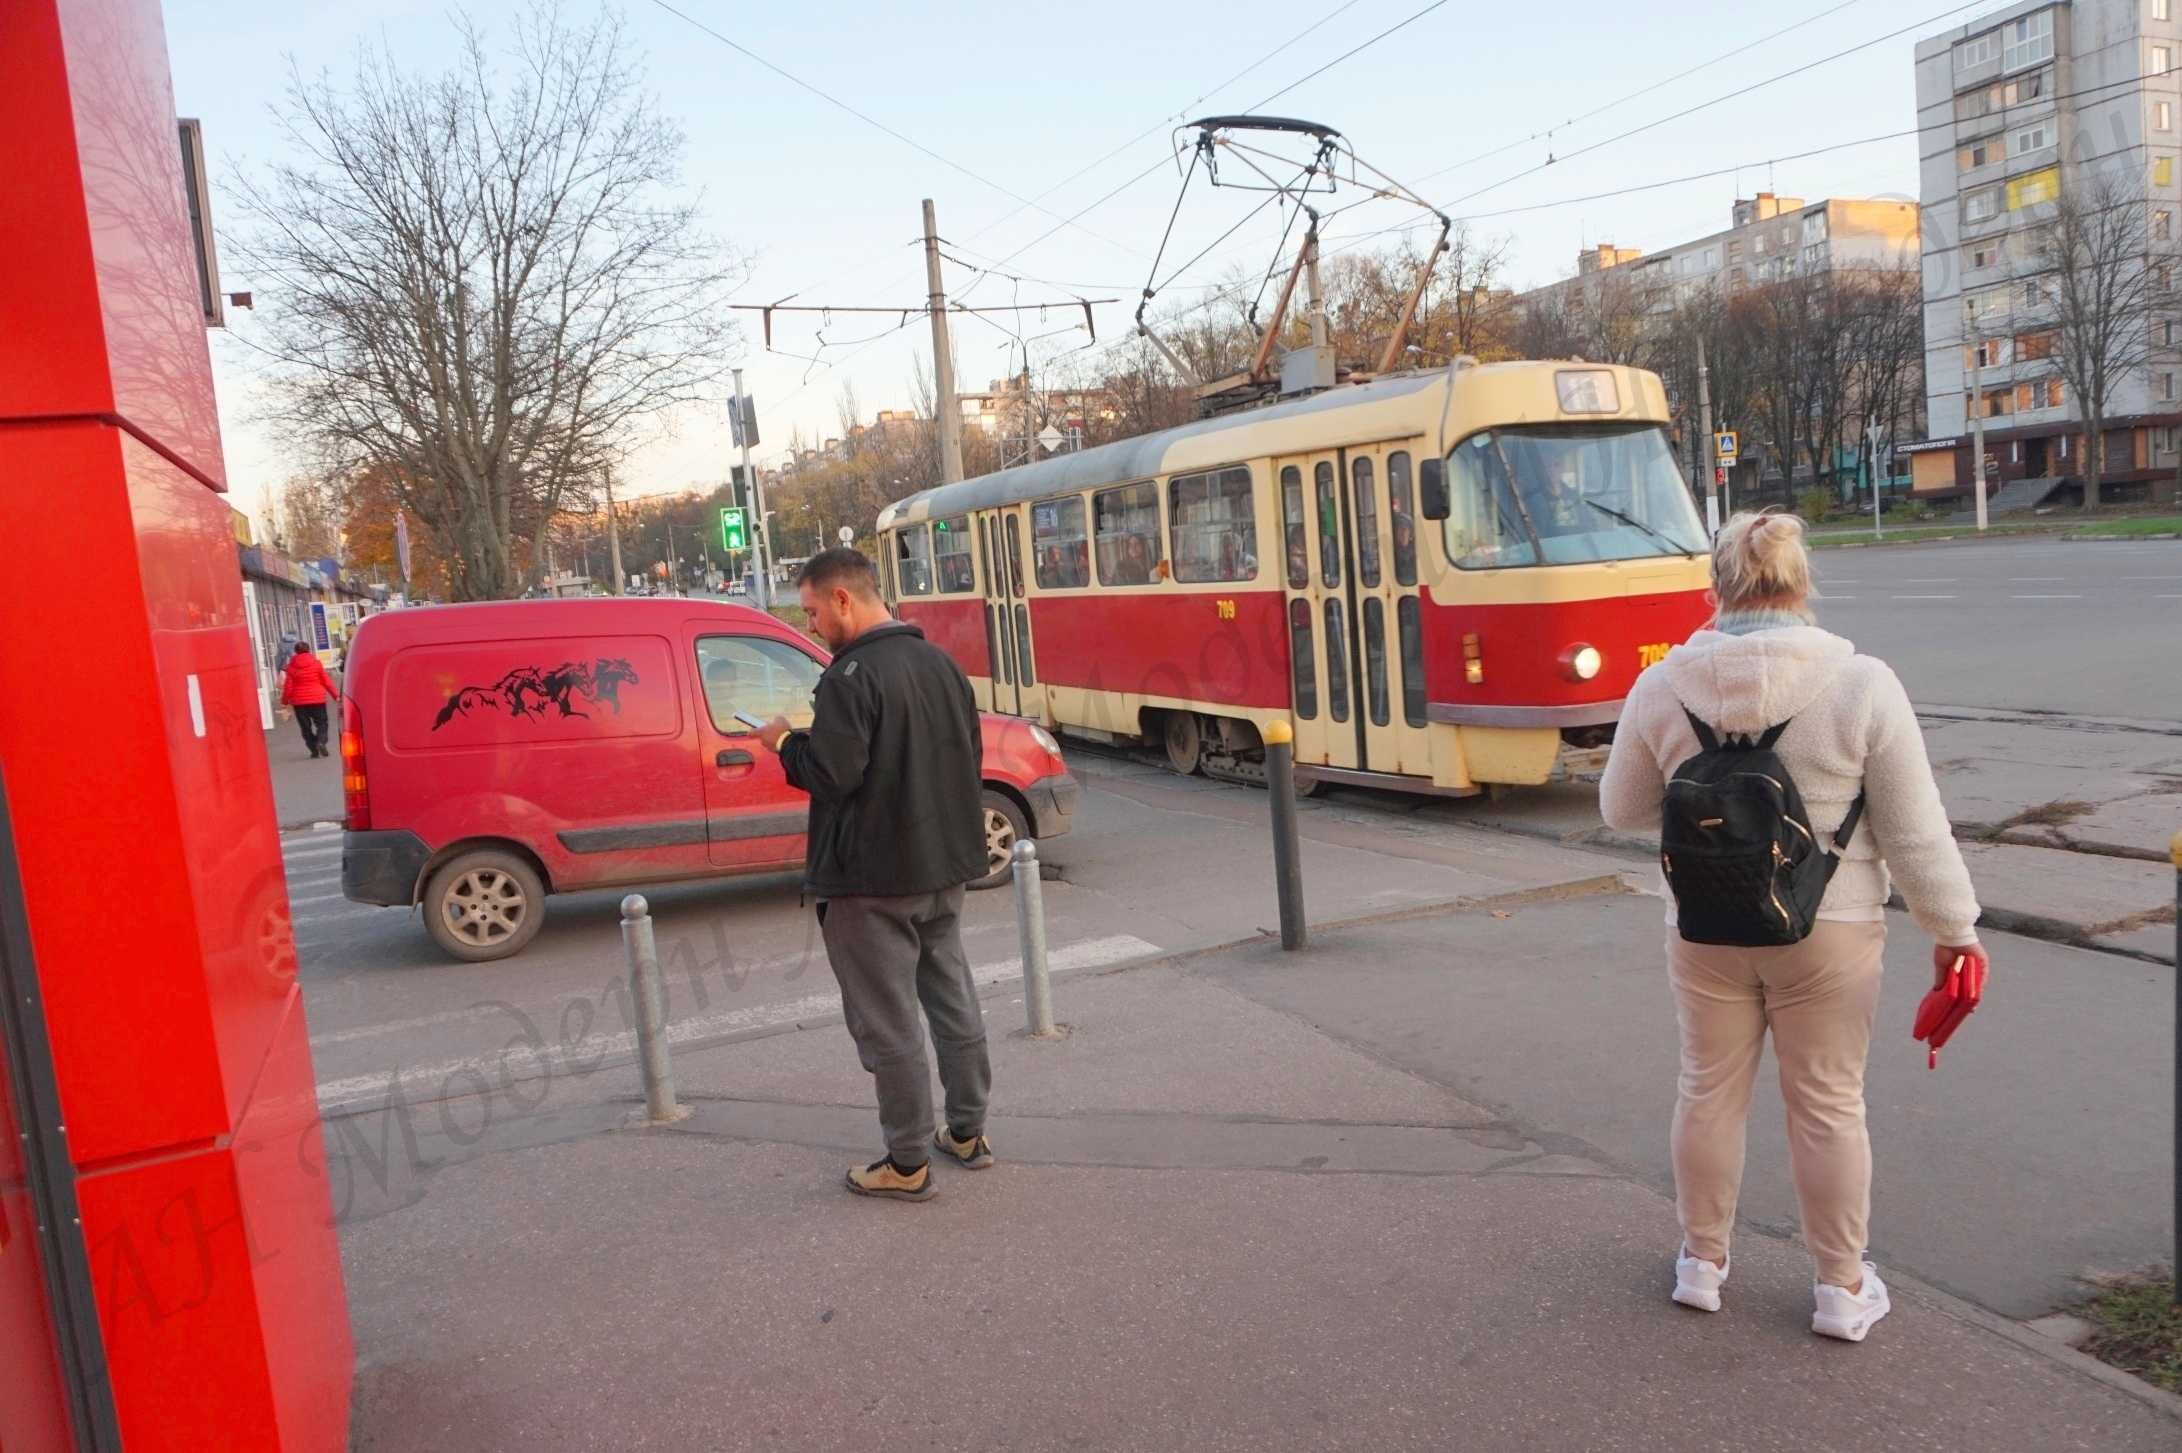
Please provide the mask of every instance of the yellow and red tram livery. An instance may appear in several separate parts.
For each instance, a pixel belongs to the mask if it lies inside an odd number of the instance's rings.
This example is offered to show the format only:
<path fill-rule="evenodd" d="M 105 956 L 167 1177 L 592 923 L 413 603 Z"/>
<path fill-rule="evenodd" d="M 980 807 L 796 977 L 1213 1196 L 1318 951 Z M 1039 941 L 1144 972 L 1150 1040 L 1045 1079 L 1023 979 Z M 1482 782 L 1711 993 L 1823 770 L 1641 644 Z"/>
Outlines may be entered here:
<path fill-rule="evenodd" d="M 889 506 L 878 519 L 885 584 L 895 608 L 962 664 L 984 706 L 1102 741 L 1158 743 L 1178 771 L 1261 777 L 1263 724 L 1291 720 L 1298 764 L 1312 778 L 1464 795 L 1492 784 L 1536 784 L 1598 759 L 1632 681 L 1708 617 L 1706 535 L 1666 438 L 1667 404 L 1658 378 L 1640 369 L 1524 361 L 1395 376 L 1203 421 L 929 490 Z"/>

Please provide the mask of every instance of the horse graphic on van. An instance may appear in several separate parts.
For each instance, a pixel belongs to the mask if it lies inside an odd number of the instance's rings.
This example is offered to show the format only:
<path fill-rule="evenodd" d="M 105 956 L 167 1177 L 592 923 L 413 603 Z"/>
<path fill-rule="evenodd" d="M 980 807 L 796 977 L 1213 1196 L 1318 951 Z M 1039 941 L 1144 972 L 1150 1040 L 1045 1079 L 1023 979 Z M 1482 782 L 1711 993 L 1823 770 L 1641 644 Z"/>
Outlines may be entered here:
<path fill-rule="evenodd" d="M 627 659 L 598 658 L 595 662 L 566 662 L 550 670 L 534 666 L 517 667 L 489 686 L 463 686 L 451 694 L 432 725 L 435 731 L 457 718 L 478 710 L 497 709 L 517 718 L 546 719 L 552 709 L 558 711 L 558 719 L 587 718 L 591 714 L 579 708 L 579 701 L 588 704 L 606 703 L 618 714 L 621 706 L 617 695 L 621 686 L 640 684 L 638 675 Z"/>

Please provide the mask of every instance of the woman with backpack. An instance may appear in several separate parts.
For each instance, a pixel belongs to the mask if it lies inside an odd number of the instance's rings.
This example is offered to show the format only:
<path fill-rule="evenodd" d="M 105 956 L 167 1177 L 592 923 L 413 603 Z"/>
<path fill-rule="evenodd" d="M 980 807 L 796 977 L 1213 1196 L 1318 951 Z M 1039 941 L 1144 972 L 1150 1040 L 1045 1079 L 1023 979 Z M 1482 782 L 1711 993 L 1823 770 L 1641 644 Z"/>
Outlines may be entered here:
<path fill-rule="evenodd" d="M 1660 832 L 1668 901 L 1667 953 L 1682 1050 L 1671 1148 L 1683 1236 L 1673 1300 L 1705 1311 L 1719 1310 L 1743 1164 L 1745 1120 L 1768 1027 L 1774 1040 L 1805 1242 L 1815 1263 L 1813 1332 L 1857 1342 L 1890 1309 L 1886 1286 L 1864 1257 L 1872 1175 L 1862 1082 L 1879 993 L 1890 887 L 1899 888 L 1919 929 L 1932 937 L 1938 981 L 1962 960 L 1986 962 L 1973 930 L 1980 911 L 1928 762 L 1920 727 L 1902 684 L 1887 666 L 1813 624 L 1811 567 L 1800 518 L 1775 514 L 1736 514 L 1713 541 L 1715 620 L 1635 681 L 1624 707 L 1600 790 L 1604 821 L 1623 832 Z"/>

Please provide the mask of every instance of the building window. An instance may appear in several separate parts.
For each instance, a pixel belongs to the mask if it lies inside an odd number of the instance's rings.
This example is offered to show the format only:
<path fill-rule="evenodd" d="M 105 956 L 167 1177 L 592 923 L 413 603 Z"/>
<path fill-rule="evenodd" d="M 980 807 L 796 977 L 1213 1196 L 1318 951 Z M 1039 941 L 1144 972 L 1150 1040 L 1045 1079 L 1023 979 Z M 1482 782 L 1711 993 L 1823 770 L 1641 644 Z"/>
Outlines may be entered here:
<path fill-rule="evenodd" d="M 939 590 L 944 593 L 961 593 L 976 589 L 971 538 L 966 515 L 934 521 L 934 554 Z"/>
<path fill-rule="evenodd" d="M 2149 75 L 2153 77 L 2163 76 L 2172 69 L 2172 48 L 2164 45 L 2156 45 L 2151 48 L 2151 63 Z"/>
<path fill-rule="evenodd" d="M 1986 339 L 1964 350 L 1965 366 L 1969 368 L 1977 368 L 1998 366 L 2009 362 L 2009 340 L 2002 338 Z"/>
<path fill-rule="evenodd" d="M 2155 289 L 2158 293 L 2165 294 L 2172 292 L 2173 280 L 2173 265 L 2164 263 L 2153 267 L 2153 278 Z"/>
<path fill-rule="evenodd" d="M 1955 51 L 1955 68 L 1959 71 L 1972 69 L 1989 63 L 2000 55 L 2000 32 L 1992 31 L 1963 42 Z"/>
<path fill-rule="evenodd" d="M 2167 209 L 2155 209 L 2152 214 L 2151 230 L 2154 240 L 2170 240 L 2172 229 L 2172 212 Z"/>
<path fill-rule="evenodd" d="M 2047 407 L 2059 407 L 2063 402 L 2063 382 L 2058 376 L 2046 380 L 2045 391 L 2045 401 Z"/>
<path fill-rule="evenodd" d="M 1961 148 L 1958 153 L 1958 170 L 1966 171 L 2005 159 L 2007 152 L 2002 138 L 1995 137 Z"/>
<path fill-rule="evenodd" d="M 2036 309 L 2043 301 L 2043 292 L 2041 283 L 2034 279 L 2022 280 L 2019 286 L 2019 306 L 2025 309 Z"/>
<path fill-rule="evenodd" d="M 2053 53 L 2053 13 L 2048 9 L 2003 25 L 2002 32 L 2006 38 L 2003 56 L 2003 70 L 2012 71 L 2050 59 Z"/>
<path fill-rule="evenodd" d="M 1146 482 L 1095 493 L 1093 497 L 1094 532 L 1099 582 L 1109 586 L 1148 585 L 1158 578 L 1163 557 L 1157 483 Z"/>
<path fill-rule="evenodd" d="M 1997 266 L 2002 261 L 2002 247 L 1999 238 L 1974 244 L 1964 248 L 1964 265 L 1966 270 L 1975 271 Z"/>
<path fill-rule="evenodd" d="M 2040 360 L 2051 357 L 2058 340 L 2058 334 L 2053 329 L 2018 335 L 2015 340 L 2016 357 L 2024 361 Z"/>
<path fill-rule="evenodd" d="M 2011 413 L 2013 398 L 2012 391 L 2004 388 L 1986 393 L 1983 397 L 1983 412 L 1986 417 L 2003 417 Z"/>
<path fill-rule="evenodd" d="M 2011 106 L 2039 98 L 2046 93 L 2046 81 L 2052 72 L 2042 71 L 2037 73 L 2016 78 L 2006 83 L 2003 89 L 2003 104 Z"/>
<path fill-rule="evenodd" d="M 2173 106 L 2170 101 L 2160 100 L 2154 104 L 2154 130 L 2171 131 L 2173 127 Z"/>
<path fill-rule="evenodd" d="M 1739 263 L 1742 257 L 1740 240 L 1731 240 L 1726 243 L 1726 261 L 1731 264 Z"/>
<path fill-rule="evenodd" d="M 2161 341 L 2164 346 L 2171 347 L 2175 345 L 2176 325 L 2172 318 L 2161 320 Z"/>
<path fill-rule="evenodd" d="M 2171 401 L 2175 398 L 2174 385 L 2174 374 L 2170 372 L 2161 372 L 2158 376 L 2158 398 L 2163 401 Z"/>
<path fill-rule="evenodd" d="M 1987 188 L 1967 195 L 1963 202 L 1963 217 L 1966 224 L 1978 224 L 1989 220 L 1998 214 L 1998 193 L 1993 189 Z"/>
<path fill-rule="evenodd" d="M 1175 553 L 1175 576 L 1180 582 L 1253 580 L 1257 574 L 1256 536 L 1251 479 L 1248 467 L 1236 466 L 1217 471 L 1175 476 L 1169 481 L 1171 524 Z"/>
<path fill-rule="evenodd" d="M 2164 21 L 2171 19 L 2171 0 L 2152 0 L 2152 19 Z"/>
<path fill-rule="evenodd" d="M 2056 200 L 2060 187 L 2059 167 L 2051 166 L 2013 178 L 2004 187 L 2007 209 L 2012 212 Z"/>
<path fill-rule="evenodd" d="M 2016 132 L 2012 145 L 2013 154 L 2020 156 L 2027 153 L 2045 149 L 2053 144 L 2052 128 L 2045 122 Z"/>
<path fill-rule="evenodd" d="M 2169 156 L 2155 157 L 2152 166 L 2152 180 L 2155 185 L 2165 187 L 2173 184 L 2173 158 Z"/>
<path fill-rule="evenodd" d="M 1089 548 L 1085 536 L 1085 512 L 1082 497 L 1073 497 L 1035 502 L 1031 507 L 1034 571 L 1037 584 L 1044 589 L 1084 587 L 1090 584 Z"/>

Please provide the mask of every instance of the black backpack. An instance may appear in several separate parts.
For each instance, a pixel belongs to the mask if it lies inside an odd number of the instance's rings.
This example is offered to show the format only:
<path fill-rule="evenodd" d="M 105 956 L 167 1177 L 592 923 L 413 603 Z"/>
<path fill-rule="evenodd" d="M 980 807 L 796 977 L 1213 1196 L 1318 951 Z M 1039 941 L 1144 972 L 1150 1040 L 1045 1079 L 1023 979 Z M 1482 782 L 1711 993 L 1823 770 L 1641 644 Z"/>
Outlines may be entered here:
<path fill-rule="evenodd" d="M 1750 947 L 1791 945 L 1807 938 L 1839 858 L 1818 844 L 1797 786 L 1773 749 L 1789 723 L 1777 724 L 1756 738 L 1721 738 L 1708 725 L 1684 709 L 1702 749 L 1667 782 L 1662 825 L 1662 863 L 1678 908 L 1678 929 L 1685 942 Z M 1848 844 L 1865 806 L 1861 791 L 1832 840 L 1836 853 Z"/>

